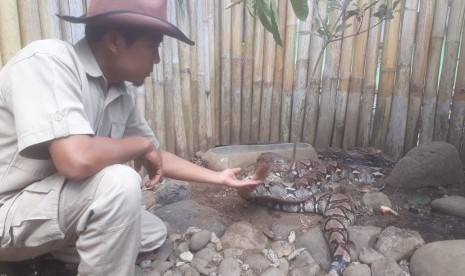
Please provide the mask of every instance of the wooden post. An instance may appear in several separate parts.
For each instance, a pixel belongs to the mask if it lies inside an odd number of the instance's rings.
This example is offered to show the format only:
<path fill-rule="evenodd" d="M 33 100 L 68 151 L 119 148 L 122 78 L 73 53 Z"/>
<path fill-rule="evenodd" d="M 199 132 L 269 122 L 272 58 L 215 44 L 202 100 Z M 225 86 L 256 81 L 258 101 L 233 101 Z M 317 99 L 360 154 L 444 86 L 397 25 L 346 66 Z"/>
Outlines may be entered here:
<path fill-rule="evenodd" d="M 196 21 L 192 26 L 196 26 L 196 32 L 197 36 L 196 43 L 196 53 L 192 54 L 198 57 L 194 59 L 197 63 L 196 65 L 192 64 L 192 68 L 196 68 L 197 76 L 195 81 L 196 83 L 194 91 L 197 95 L 193 95 L 193 98 L 197 98 L 197 105 L 198 111 L 196 119 L 194 119 L 194 126 L 197 125 L 197 136 L 198 150 L 205 151 L 207 148 L 208 144 L 211 144 L 211 124 L 209 130 L 210 135 L 207 135 L 207 120 L 211 119 L 210 106 L 207 102 L 208 94 L 210 90 L 206 87 L 209 80 L 207 80 L 207 74 L 209 61 L 208 48 L 208 25 L 206 5 L 207 5 L 205 0 L 200 0 L 196 2 L 196 4 L 191 6 L 195 11 L 194 13 Z"/>
<path fill-rule="evenodd" d="M 349 36 L 343 39 L 341 49 L 341 55 L 339 69 L 339 88 L 336 95 L 335 120 L 333 128 L 331 146 L 341 148 L 343 145 L 346 115 L 350 84 L 351 76 L 351 69 L 353 57 L 354 40 L 354 36 L 350 36 L 355 33 L 355 23 L 356 25 L 355 17 L 352 17 L 343 23 L 350 25 L 344 32 L 343 36 Z"/>
<path fill-rule="evenodd" d="M 421 108 L 425 86 L 425 78 L 428 61 L 428 54 L 432 29 L 435 4 L 436 0 L 432 0 L 430 1 L 420 1 L 420 10 L 418 18 L 417 31 L 415 37 L 415 47 L 412 68 L 412 72 L 410 85 L 409 100 L 406 131 L 405 135 L 404 152 L 408 151 L 417 145 L 420 123 Z"/>
<path fill-rule="evenodd" d="M 74 44 L 82 38 L 84 37 L 85 25 L 83 24 L 72 24 L 63 20 L 59 20 L 60 22 L 60 29 L 62 34 L 62 38 L 67 41 Z M 86 13 L 86 9 L 87 9 L 86 5 L 85 0 L 59 0 L 60 13 L 64 15 L 80 16 Z"/>
<path fill-rule="evenodd" d="M 316 29 L 309 29 L 310 37 L 310 42 L 309 49 L 310 54 L 309 58 L 307 80 L 305 114 L 305 118 L 303 128 L 303 141 L 313 145 L 315 141 L 318 118 L 319 110 L 320 86 L 321 82 L 321 75 L 323 60 L 318 58 L 320 52 L 323 47 L 323 39 L 317 35 Z M 313 9 L 313 17 L 317 18 L 321 14 L 322 18 L 326 17 L 326 5 L 323 0 L 322 1 L 314 2 Z M 316 6 L 318 2 L 320 6 Z"/>
<path fill-rule="evenodd" d="M 48 38 L 61 39 L 62 37 L 60 27 L 60 19 L 55 15 L 60 13 L 59 3 L 58 1 L 42 0 L 38 0 L 39 13 L 40 17 L 40 22 L 42 33 L 42 38 Z"/>
<path fill-rule="evenodd" d="M 388 127 L 392 100 L 392 95 L 394 91 L 394 85 L 397 62 L 398 40 L 401 14 L 399 12 L 394 14 L 394 18 L 386 22 L 384 32 L 384 39 L 382 51 L 381 70 L 380 80 L 375 113 L 372 138 L 371 143 L 376 147 L 384 149 Z M 388 0 L 388 5 L 392 5 L 393 0 Z"/>
<path fill-rule="evenodd" d="M 152 104 L 148 110 L 152 113 L 153 123 L 153 129 L 160 143 L 160 147 L 165 150 L 168 150 L 167 127 L 170 121 L 168 117 L 171 113 L 167 111 L 169 107 L 165 106 L 166 98 L 171 96 L 167 93 L 165 98 L 164 73 L 164 62 L 154 66 L 154 71 L 152 75 L 152 91 L 153 101 L 148 101 L 148 103 L 152 102 Z M 173 148 L 168 151 L 174 152 L 174 142 L 173 144 Z M 161 51 L 164 49 L 160 49 Z M 171 110 L 174 108 L 170 108 Z"/>
<path fill-rule="evenodd" d="M 293 90 L 294 68 L 295 51 L 296 31 L 296 23 L 297 19 L 290 3 L 287 1 L 286 32 L 286 38 L 284 48 L 284 59 L 283 82 L 282 102 L 281 109 L 281 125 L 280 140 L 286 142 L 290 141 L 290 136 L 292 113 L 292 94 Z"/>
<path fill-rule="evenodd" d="M 231 114 L 231 9 L 224 9 L 230 2 L 229 0 L 222 0 L 222 8 L 223 14 L 221 27 L 222 25 L 221 58 L 221 107 L 220 105 L 221 113 L 221 127 L 220 140 L 221 144 L 225 145 L 229 145 L 231 142 L 231 121 L 232 123 Z"/>
<path fill-rule="evenodd" d="M 283 89 L 284 56 L 284 48 L 277 46 L 275 50 L 274 77 L 274 82 L 271 103 L 271 116 L 270 137 L 270 141 L 279 141 L 280 131 L 280 123 L 279 125 L 281 114 L 281 97 Z M 278 11 L 277 9 L 278 17 L 278 27 L 281 37 L 287 37 L 286 32 L 286 18 L 287 10 L 286 5 L 287 1 L 278 1 Z"/>
<path fill-rule="evenodd" d="M 291 142 L 297 142 L 302 140 L 303 131 L 304 129 L 305 109 L 307 93 L 307 81 L 308 71 L 313 69 L 309 67 L 309 57 L 312 53 L 310 50 L 311 28 L 311 24 L 313 17 L 313 5 L 309 5 L 309 15 L 304 22 L 300 21 L 299 24 L 299 29 L 297 38 L 298 42 L 297 57 L 295 74 L 293 86 L 294 86 L 293 99 L 291 129 Z"/>
<path fill-rule="evenodd" d="M 21 49 L 20 27 L 19 23 L 19 19 L 16 0 L 3 0 L 0 6 L 0 47 L 1 57 L 3 64 L 6 64 L 9 60 L 17 51 Z"/>
<path fill-rule="evenodd" d="M 194 150 L 194 133 L 193 120 L 192 120 L 194 112 L 193 103 L 191 95 L 191 77 L 190 56 L 191 46 L 182 42 L 176 41 L 179 55 L 179 72 L 180 78 L 182 106 L 184 116 L 184 123 L 183 123 L 186 135 L 186 156 L 193 156 Z M 177 26 L 188 36 L 190 36 L 190 14 L 188 4 L 186 1 L 176 1 L 176 10 Z"/>
<path fill-rule="evenodd" d="M 365 66 L 365 58 L 368 36 L 368 32 L 364 32 L 357 35 L 354 39 L 354 48 L 353 50 L 354 54 L 352 68 L 352 72 L 349 87 L 346 116 L 344 126 L 343 148 L 352 148 L 356 146 L 357 142 L 357 138 L 358 124 L 361 105 L 361 96 L 364 70 Z M 368 30 L 369 26 L 369 18 L 362 20 L 356 28 L 360 28 L 360 30 Z M 361 6 L 368 4 L 368 0 L 359 0 L 358 3 Z"/>
<path fill-rule="evenodd" d="M 263 63 L 264 67 L 263 76 L 263 82 L 261 104 L 260 122 L 259 141 L 269 141 L 270 137 L 271 117 L 272 112 L 271 107 L 271 103 L 273 91 L 274 66 L 275 64 L 275 54 L 276 44 L 271 33 L 266 31 L 265 38 L 264 59 Z"/>
<path fill-rule="evenodd" d="M 402 31 L 400 41 L 400 47 L 394 94 L 392 102 L 390 119 L 386 142 L 386 153 L 394 158 L 399 159 L 403 154 L 403 150 L 408 107 L 409 89 L 411 65 L 411 61 L 414 45 L 415 30 L 417 18 L 418 0 L 407 0 L 403 12 L 403 18 Z"/>
<path fill-rule="evenodd" d="M 210 53 L 212 53 L 210 61 L 210 70 L 213 72 L 211 77 L 212 89 L 211 87 L 212 116 L 214 128 L 214 145 L 220 144 L 221 122 L 220 98 L 221 92 L 221 50 L 219 46 L 221 42 L 221 16 L 223 12 L 221 1 L 214 0 L 210 0 L 209 9 L 209 14 L 213 16 L 209 18 L 209 31 L 215 35 L 211 36 L 209 41 Z"/>
<path fill-rule="evenodd" d="M 339 65 L 341 50 L 341 41 L 335 41 L 330 43 L 329 43 L 326 49 L 326 58 L 322 82 L 322 86 L 318 119 L 318 126 L 316 134 L 315 145 L 317 147 L 326 147 L 331 145 L 331 138 L 335 114 L 335 104 L 338 85 L 338 79 Z M 334 24 L 339 15 L 339 11 L 331 11 L 329 15 L 330 24 Z"/>
<path fill-rule="evenodd" d="M 449 130 L 449 124 L 450 106 L 452 102 L 452 93 L 454 84 L 460 40 L 460 36 L 465 8 L 465 1 L 452 1 L 452 5 L 450 10 L 449 21 L 447 31 L 443 64 L 439 85 L 434 127 L 433 140 L 446 141 Z"/>
<path fill-rule="evenodd" d="M 253 70 L 254 34 L 254 19 L 252 15 L 247 11 L 245 13 L 245 18 L 244 51 L 244 57 L 242 87 L 242 104 L 241 109 L 242 113 L 241 120 L 241 143 L 250 143 L 251 139 L 251 130 L 252 102 L 253 80 Z"/>
<path fill-rule="evenodd" d="M 251 142 L 254 143 L 259 140 L 260 117 L 261 97 L 263 81 L 263 60 L 264 34 L 265 31 L 258 18 L 255 18 L 255 32 L 254 42 L 253 79 L 252 104 L 251 131 Z"/>
<path fill-rule="evenodd" d="M 370 18 L 370 26 L 365 57 L 365 70 L 362 89 L 362 96 L 358 126 L 357 142 L 357 146 L 361 148 L 365 148 L 369 146 L 372 123 L 376 85 L 376 79 L 379 50 L 379 43 L 381 32 L 381 25 L 373 26 L 378 21 L 372 15 Z M 379 4 L 373 8 L 376 10 Z"/>
<path fill-rule="evenodd" d="M 33 41 L 41 39 L 41 32 L 39 14 L 39 10 L 38 5 L 36 0 L 17 0 L 20 28 L 21 41 L 23 47 Z"/>
<path fill-rule="evenodd" d="M 243 22 L 244 3 L 240 3 L 232 7 L 232 18 L 230 27 L 231 29 L 231 79 L 231 110 L 232 114 L 231 119 L 231 140 L 232 144 L 240 144 L 241 120 L 241 103 L 242 73 L 242 44 Z"/>
<path fill-rule="evenodd" d="M 428 62 L 425 83 L 425 88 L 421 114 L 421 118 L 419 138 L 419 143 L 422 144 L 427 143 L 433 140 L 433 136 L 436 104 L 437 100 L 437 95 L 438 77 L 439 73 L 444 33 L 448 11 L 448 0 L 436 0 L 433 27 L 431 35 L 430 47 L 428 53 Z"/>

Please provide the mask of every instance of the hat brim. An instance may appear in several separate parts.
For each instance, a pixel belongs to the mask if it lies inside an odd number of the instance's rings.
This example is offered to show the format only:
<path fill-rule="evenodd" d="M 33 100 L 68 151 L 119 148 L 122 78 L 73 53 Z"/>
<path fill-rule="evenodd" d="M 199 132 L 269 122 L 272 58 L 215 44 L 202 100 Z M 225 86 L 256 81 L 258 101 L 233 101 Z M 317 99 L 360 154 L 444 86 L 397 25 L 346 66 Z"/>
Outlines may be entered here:
<path fill-rule="evenodd" d="M 73 23 L 78 23 L 100 25 L 121 25 L 136 26 L 155 30 L 158 33 L 172 37 L 177 39 L 190 45 L 194 45 L 196 43 L 191 40 L 180 30 L 174 25 L 168 22 L 152 16 L 132 11 L 126 11 L 122 10 L 120 11 L 115 11 L 103 13 L 92 16 L 82 16 L 78 17 L 61 15 L 57 14 L 59 18 L 65 21 Z"/>

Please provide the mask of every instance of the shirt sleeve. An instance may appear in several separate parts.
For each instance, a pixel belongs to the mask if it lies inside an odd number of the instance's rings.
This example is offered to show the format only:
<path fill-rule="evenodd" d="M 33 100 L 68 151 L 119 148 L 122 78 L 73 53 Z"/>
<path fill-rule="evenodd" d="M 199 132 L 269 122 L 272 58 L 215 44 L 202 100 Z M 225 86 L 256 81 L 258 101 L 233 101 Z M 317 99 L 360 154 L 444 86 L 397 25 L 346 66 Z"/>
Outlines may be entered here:
<path fill-rule="evenodd" d="M 11 91 L 16 128 L 18 139 L 18 147 L 21 155 L 31 158 L 47 158 L 48 151 L 44 142 L 76 134 L 83 134 L 94 135 L 83 105 L 80 75 L 70 54 L 57 55 L 49 53 L 36 53 L 18 61 L 13 65 L 11 75 Z"/>

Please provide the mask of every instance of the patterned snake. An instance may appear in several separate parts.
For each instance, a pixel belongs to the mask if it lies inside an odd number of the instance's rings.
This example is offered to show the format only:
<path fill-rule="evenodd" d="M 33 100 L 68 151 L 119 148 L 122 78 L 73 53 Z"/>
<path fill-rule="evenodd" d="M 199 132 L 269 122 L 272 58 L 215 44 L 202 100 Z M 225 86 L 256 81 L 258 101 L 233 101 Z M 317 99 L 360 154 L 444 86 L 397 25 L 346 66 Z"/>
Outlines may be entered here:
<path fill-rule="evenodd" d="M 347 227 L 355 222 L 355 211 L 348 197 L 340 193 L 325 191 L 324 184 L 330 181 L 337 181 L 343 179 L 347 179 L 364 184 L 371 184 L 384 175 L 382 168 L 388 168 L 393 166 L 393 162 L 377 154 L 373 155 L 359 152 L 349 152 L 331 149 L 327 149 L 319 152 L 319 159 L 308 159 L 294 162 L 278 154 L 270 152 L 262 153 L 255 164 L 243 170 L 241 178 L 262 179 L 263 183 L 257 186 L 239 189 L 239 194 L 246 200 L 275 209 L 288 212 L 298 212 L 302 213 L 309 212 L 323 215 L 322 230 L 328 243 L 333 260 L 327 271 L 333 275 L 341 275 L 344 270 L 351 260 L 347 245 L 349 239 Z"/>

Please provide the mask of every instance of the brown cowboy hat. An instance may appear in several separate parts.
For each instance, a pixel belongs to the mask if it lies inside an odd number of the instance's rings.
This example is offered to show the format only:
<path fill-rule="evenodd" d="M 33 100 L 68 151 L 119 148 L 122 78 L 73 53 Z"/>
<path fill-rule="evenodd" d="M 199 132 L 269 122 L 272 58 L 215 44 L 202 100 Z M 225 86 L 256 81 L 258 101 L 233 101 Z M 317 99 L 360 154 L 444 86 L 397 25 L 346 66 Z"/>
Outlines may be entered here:
<path fill-rule="evenodd" d="M 196 44 L 191 40 L 175 26 L 167 21 L 167 0 L 91 0 L 87 14 L 78 17 L 61 15 L 56 15 L 60 18 L 71 23 L 79 23 L 101 25 L 123 25 L 138 26 L 155 30 L 160 33 L 177 39 L 191 45 Z"/>

